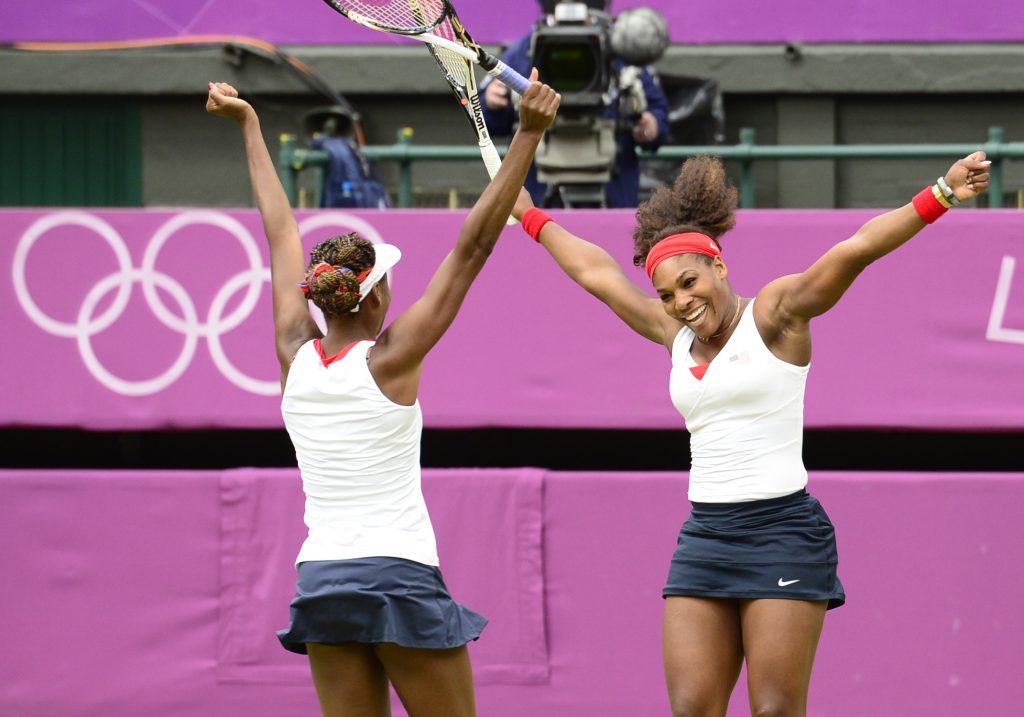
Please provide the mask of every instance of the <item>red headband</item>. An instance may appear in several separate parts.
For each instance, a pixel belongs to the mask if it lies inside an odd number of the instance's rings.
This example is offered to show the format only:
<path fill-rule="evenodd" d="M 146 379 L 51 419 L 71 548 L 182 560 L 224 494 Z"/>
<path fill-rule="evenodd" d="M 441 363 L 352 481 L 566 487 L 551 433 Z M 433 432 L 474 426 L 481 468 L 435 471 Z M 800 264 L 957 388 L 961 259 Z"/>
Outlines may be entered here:
<path fill-rule="evenodd" d="M 721 256 L 721 250 L 716 241 L 708 235 L 696 232 L 688 232 L 669 236 L 659 241 L 648 253 L 645 265 L 647 275 L 653 280 L 653 274 L 658 265 L 667 258 L 678 255 L 690 253 L 696 253 L 712 257 Z"/>

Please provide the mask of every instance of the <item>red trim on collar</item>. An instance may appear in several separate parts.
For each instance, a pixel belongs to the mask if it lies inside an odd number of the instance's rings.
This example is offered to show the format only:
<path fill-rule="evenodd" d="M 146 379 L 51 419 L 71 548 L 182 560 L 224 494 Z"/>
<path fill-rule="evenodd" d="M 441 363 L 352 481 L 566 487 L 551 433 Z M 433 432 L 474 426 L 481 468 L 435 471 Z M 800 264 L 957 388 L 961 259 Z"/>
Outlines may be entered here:
<path fill-rule="evenodd" d="M 691 367 L 690 368 L 691 373 L 699 380 L 703 378 L 711 363 L 707 363 Z"/>
<path fill-rule="evenodd" d="M 314 340 L 314 346 L 325 368 L 331 364 L 344 358 L 351 349 L 357 345 L 360 341 L 353 342 L 343 348 L 331 357 L 326 357 L 324 351 L 321 340 L 318 338 Z"/>

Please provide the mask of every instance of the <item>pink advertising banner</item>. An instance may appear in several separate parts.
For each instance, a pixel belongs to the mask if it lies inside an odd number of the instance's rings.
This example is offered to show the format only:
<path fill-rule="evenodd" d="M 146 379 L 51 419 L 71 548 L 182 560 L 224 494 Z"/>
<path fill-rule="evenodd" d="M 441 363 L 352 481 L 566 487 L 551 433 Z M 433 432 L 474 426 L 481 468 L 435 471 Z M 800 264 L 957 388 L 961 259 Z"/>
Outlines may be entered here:
<path fill-rule="evenodd" d="M 153 211 L 11 210 L 0 212 L 0 258 L 7 279 L 0 283 L 0 312 L 6 340 L 0 359 L 0 426 L 78 426 L 93 429 L 280 427 L 278 370 L 273 351 L 268 260 L 256 211 Z M 814 350 L 806 403 L 807 426 L 991 430 L 1024 429 L 1024 264 L 1024 211 L 961 211 L 952 213 L 864 273 L 832 311 L 813 322 Z M 684 425 L 668 399 L 669 357 L 665 349 L 632 333 L 607 309 L 564 277 L 544 251 L 514 227 L 507 229 L 452 328 L 427 359 L 420 397 L 427 427 L 523 426 L 662 429 Z M 748 297 L 773 278 L 803 270 L 834 243 L 847 237 L 875 213 L 863 211 L 746 211 L 723 242 L 733 288 Z M 325 236 L 353 230 L 400 245 L 405 256 L 394 272 L 392 318 L 416 299 L 454 242 L 464 211 L 308 212 L 299 215 L 306 248 Z M 576 211 L 554 213 L 567 228 L 606 247 L 646 291 L 651 291 L 643 272 L 631 266 L 630 211 Z"/>
<path fill-rule="evenodd" d="M 0 662 L 0 715 L 26 717 L 249 717 L 319 714 L 306 658 L 282 650 L 273 631 L 286 627 L 295 578 L 292 562 L 304 535 L 302 489 L 296 469 L 226 471 L 0 471 L 1 613 L 6 616 Z M 479 715 L 489 717 L 644 717 L 670 714 L 661 659 L 662 589 L 680 525 L 688 514 L 685 473 L 552 472 L 534 469 L 424 470 L 423 489 L 437 535 L 442 571 L 454 597 L 491 620 L 480 639 L 470 645 Z M 869 473 L 812 473 L 809 487 L 836 523 L 840 575 L 849 601 L 827 615 L 814 667 L 808 715 L 833 717 L 1005 717 L 1020 715 L 1024 686 L 1020 676 L 1024 586 L 1017 569 L 1024 561 L 1024 473 Z M 750 717 L 742 676 L 731 700 L 728 717 Z M 395 700 L 394 717 L 406 715 Z"/>
<path fill-rule="evenodd" d="M 783 0 L 772 4 L 770 13 L 759 0 L 738 0 L 728 3 L 688 3 L 671 0 L 614 0 L 613 13 L 641 5 L 655 8 L 667 18 L 673 43 L 702 44 L 803 42 L 808 43 L 900 42 L 1003 42 L 1024 40 L 1024 26 L 1015 3 L 981 0 L 972 4 L 969 12 L 936 12 L 934 4 L 916 0 L 881 3 L 858 0 L 832 4 L 813 0 Z M 210 34 L 251 36 L 279 44 L 384 44 L 401 41 L 351 23 L 318 0 L 291 3 L 229 0 L 85 0 L 62 4 L 58 15 L 42 13 L 34 2 L 9 2 L 0 4 L 0 42 L 53 41 L 120 41 L 147 38 L 177 38 Z M 503 2 L 456 2 L 461 18 L 479 43 L 508 43 L 527 33 L 540 12 L 536 0 L 507 0 Z"/>

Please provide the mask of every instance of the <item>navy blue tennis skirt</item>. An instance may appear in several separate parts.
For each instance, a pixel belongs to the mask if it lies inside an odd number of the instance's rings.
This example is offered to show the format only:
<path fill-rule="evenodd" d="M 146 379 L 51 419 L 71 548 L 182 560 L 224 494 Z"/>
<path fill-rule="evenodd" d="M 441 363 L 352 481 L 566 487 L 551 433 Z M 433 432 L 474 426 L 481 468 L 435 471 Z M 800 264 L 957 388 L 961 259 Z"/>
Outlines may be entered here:
<path fill-rule="evenodd" d="M 693 503 L 691 515 L 681 528 L 663 596 L 696 596 L 745 599 L 774 598 L 818 601 L 827 600 L 829 610 L 845 603 L 845 592 L 837 574 L 838 556 L 833 525 L 819 502 L 804 490 L 790 495 L 771 499 L 737 503 Z"/>
<path fill-rule="evenodd" d="M 290 605 L 291 622 L 289 628 L 276 633 L 282 645 L 290 651 L 306 655 L 306 643 L 333 644 L 358 643 L 394 643 L 407 647 L 440 649 L 458 647 L 478 638 L 488 619 L 453 601 L 437 567 L 393 557 L 370 557 L 357 559 L 332 561 L 308 561 L 299 564 L 296 594 Z"/>

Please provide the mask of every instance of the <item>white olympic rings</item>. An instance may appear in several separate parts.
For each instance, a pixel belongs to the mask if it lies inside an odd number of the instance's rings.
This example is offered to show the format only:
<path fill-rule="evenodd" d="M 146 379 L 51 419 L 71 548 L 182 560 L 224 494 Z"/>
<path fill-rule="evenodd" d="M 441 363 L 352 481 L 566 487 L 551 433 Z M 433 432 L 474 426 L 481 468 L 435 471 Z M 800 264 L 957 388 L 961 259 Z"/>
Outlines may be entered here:
<path fill-rule="evenodd" d="M 242 372 L 226 357 L 221 338 L 250 318 L 265 285 L 270 283 L 270 270 L 264 264 L 257 242 L 242 223 L 227 214 L 206 210 L 185 211 L 175 215 L 161 225 L 147 244 L 140 267 L 134 267 L 127 243 L 110 224 L 97 216 L 83 211 L 69 210 L 48 214 L 36 220 L 21 236 L 14 252 L 12 270 L 15 293 L 22 308 L 35 324 L 52 335 L 75 339 L 82 361 L 96 380 L 112 391 L 126 396 L 146 396 L 165 390 L 185 373 L 192 361 L 200 338 L 205 338 L 214 364 L 226 379 L 243 390 L 260 395 L 280 394 L 280 381 L 257 379 Z M 102 278 L 88 291 L 73 322 L 59 321 L 42 310 L 29 291 L 26 270 L 29 253 L 38 240 L 52 230 L 65 225 L 77 226 L 98 234 L 113 250 L 118 270 Z M 184 336 L 182 350 L 171 366 L 158 376 L 142 380 L 129 380 L 116 376 L 103 365 L 93 349 L 92 338 L 108 328 L 121 317 L 129 303 L 134 283 L 139 283 L 148 306 L 162 324 Z M 156 268 L 158 255 L 168 240 L 182 228 L 198 224 L 206 224 L 227 232 L 241 243 L 248 267 L 228 278 L 213 297 L 205 321 L 200 321 L 194 302 L 180 282 Z M 327 212 L 308 217 L 298 225 L 301 234 L 331 226 L 343 232 L 356 231 L 374 243 L 382 242 L 379 232 L 367 222 L 342 212 Z M 93 316 L 97 306 L 110 291 L 116 291 L 113 301 L 99 316 Z M 244 288 L 245 292 L 237 307 L 225 317 L 224 312 L 231 297 Z M 158 292 L 158 288 L 166 292 L 177 305 L 180 313 L 171 312 Z"/>

